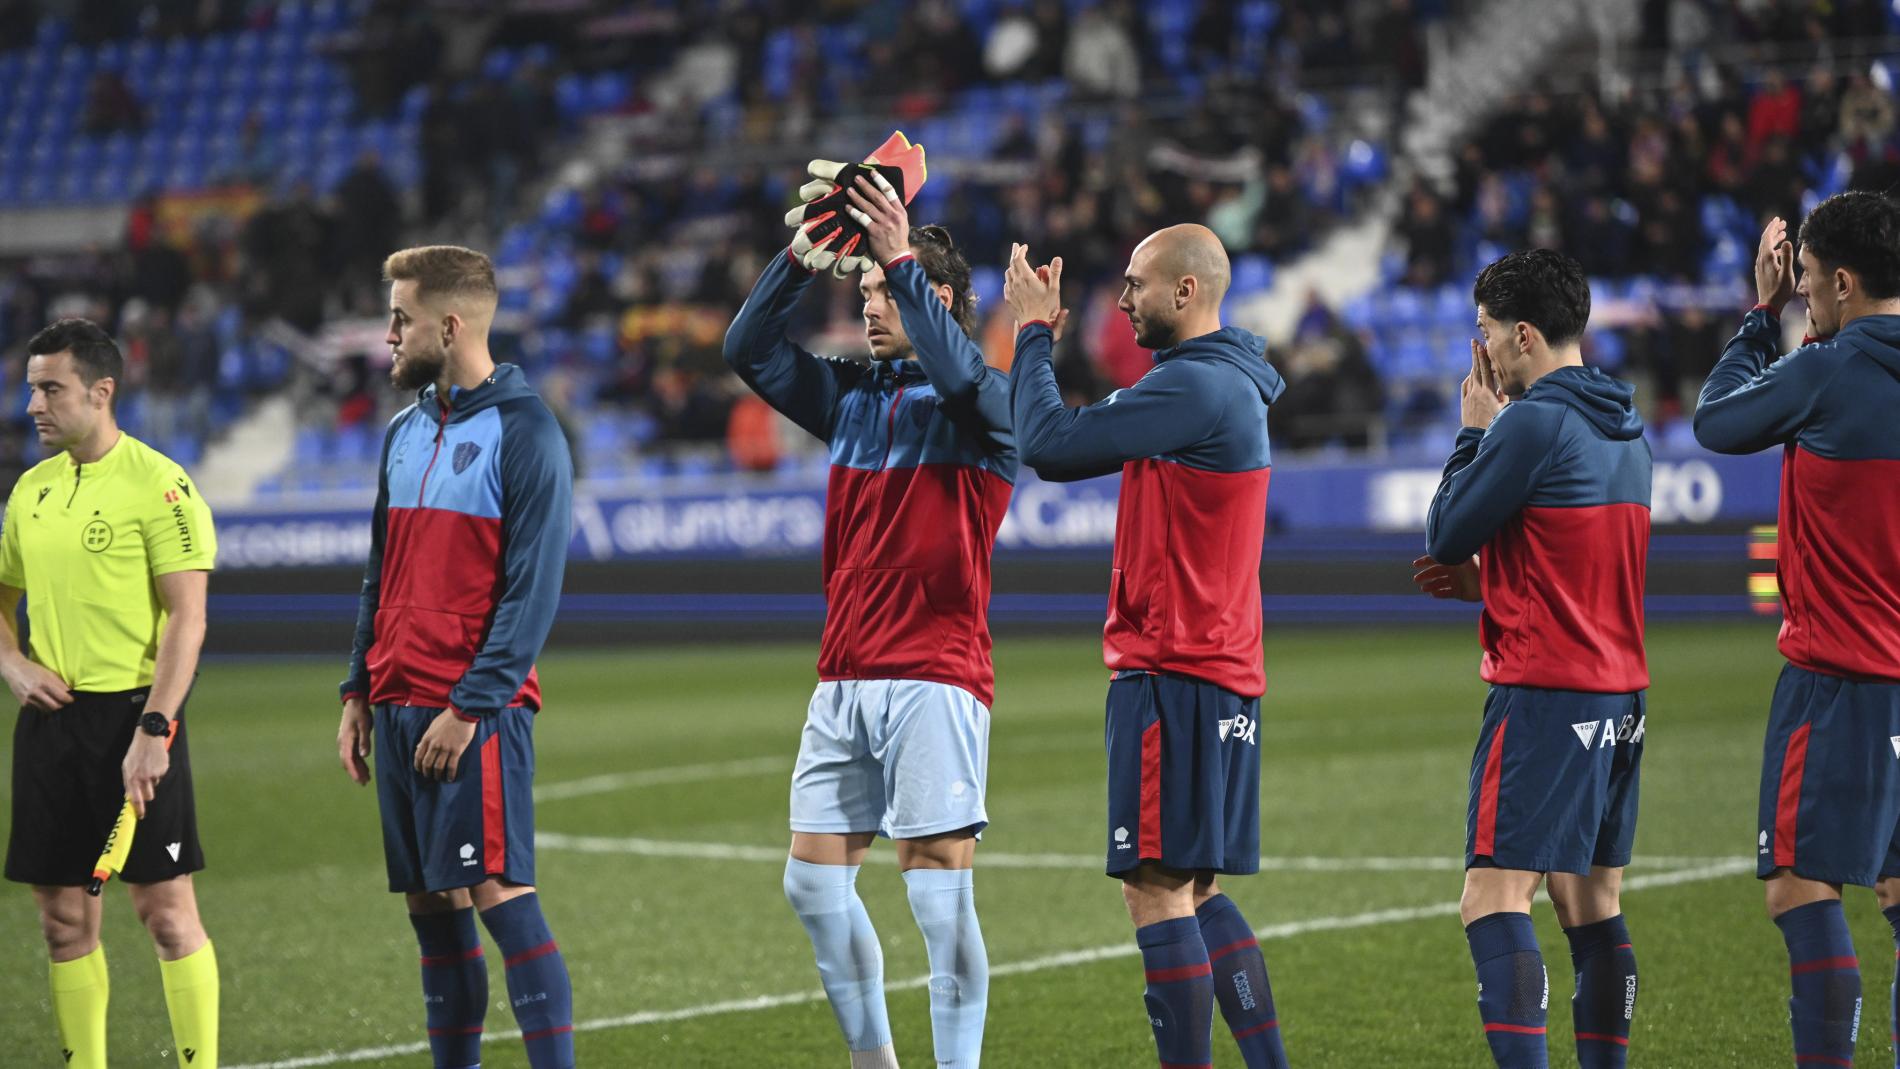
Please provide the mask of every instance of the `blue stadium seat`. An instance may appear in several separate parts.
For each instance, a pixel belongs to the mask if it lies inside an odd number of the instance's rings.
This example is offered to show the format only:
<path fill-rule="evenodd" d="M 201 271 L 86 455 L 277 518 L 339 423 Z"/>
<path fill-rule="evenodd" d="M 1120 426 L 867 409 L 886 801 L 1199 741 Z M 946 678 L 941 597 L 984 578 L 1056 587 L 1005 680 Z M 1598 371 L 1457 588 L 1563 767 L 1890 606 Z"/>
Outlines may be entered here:
<path fill-rule="evenodd" d="M 1272 261 L 1264 255 L 1253 254 L 1240 256 L 1234 261 L 1231 287 L 1233 294 L 1245 296 L 1271 288 L 1274 271 Z"/>

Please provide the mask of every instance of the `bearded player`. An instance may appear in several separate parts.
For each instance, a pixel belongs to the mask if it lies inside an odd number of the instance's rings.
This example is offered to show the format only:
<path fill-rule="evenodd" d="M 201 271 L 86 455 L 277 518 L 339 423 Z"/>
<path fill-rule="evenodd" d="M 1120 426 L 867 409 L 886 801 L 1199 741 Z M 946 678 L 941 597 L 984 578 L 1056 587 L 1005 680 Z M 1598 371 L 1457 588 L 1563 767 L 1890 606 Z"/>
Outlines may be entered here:
<path fill-rule="evenodd" d="M 810 702 L 791 790 L 792 845 L 784 876 L 784 892 L 811 939 L 824 988 L 857 1069 L 897 1066 L 885 1008 L 878 938 L 854 886 L 859 867 L 876 834 L 894 840 L 912 911 L 927 946 L 936 1065 L 978 1066 L 987 1002 L 989 966 L 974 906 L 972 871 L 977 835 L 988 823 L 984 801 L 993 674 L 987 618 L 991 551 L 1018 470 L 1004 375 L 987 366 L 976 343 L 969 265 L 942 227 L 911 227 L 903 204 L 887 187 L 860 178 L 849 197 L 874 261 L 858 281 L 871 362 L 817 357 L 786 338 L 786 324 L 817 269 L 833 262 L 822 250 L 776 256 L 725 336 L 725 360 L 769 403 L 828 445 L 831 461 L 822 570 L 828 609 L 818 660 L 819 683 Z M 837 170 L 819 161 L 812 172 Z"/>
<path fill-rule="evenodd" d="M 376 775 L 390 890 L 404 895 L 420 948 L 428 1034 L 438 1069 L 478 1066 L 489 986 L 475 911 L 503 953 L 507 987 L 532 1069 L 568 1069 L 574 1065 L 570 979 L 535 892 L 532 812 L 533 728 L 541 696 L 534 665 L 555 616 L 571 532 L 571 458 L 555 418 L 513 364 L 495 365 L 487 341 L 498 297 L 492 263 L 481 253 L 451 245 L 405 249 L 387 258 L 393 383 L 419 397 L 392 421 L 385 438 L 371 542 L 338 738 L 339 758 L 355 783 L 368 783 L 372 737 L 382 756 Z"/>

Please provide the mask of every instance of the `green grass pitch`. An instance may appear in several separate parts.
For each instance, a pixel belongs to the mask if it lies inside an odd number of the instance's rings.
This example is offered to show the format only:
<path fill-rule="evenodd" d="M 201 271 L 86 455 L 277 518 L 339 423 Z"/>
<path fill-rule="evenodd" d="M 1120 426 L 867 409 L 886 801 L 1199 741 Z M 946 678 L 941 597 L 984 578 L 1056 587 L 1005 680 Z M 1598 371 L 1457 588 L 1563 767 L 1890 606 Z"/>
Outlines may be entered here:
<path fill-rule="evenodd" d="M 812 681 L 812 644 L 556 652 L 541 662 L 549 706 L 538 725 L 541 889 L 574 978 L 581 1064 L 599 1067 L 843 1066 L 844 1056 L 800 928 L 780 896 L 788 774 Z M 1486 1065 L 1470 963 L 1455 915 L 1466 775 L 1483 697 L 1471 629 L 1275 631 L 1266 642 L 1271 684 L 1263 715 L 1263 854 L 1329 861 L 1232 881 L 1228 889 L 1262 933 L 1289 1054 L 1298 1067 L 1445 1067 Z M 199 896 L 223 966 L 224 1064 L 427 1066 L 426 1054 L 383 1051 L 422 1039 L 415 947 L 399 899 L 385 892 L 374 793 L 349 784 L 334 758 L 335 664 L 291 661 L 208 665 L 191 708 L 200 811 L 209 866 Z M 1652 692 L 1636 881 L 1625 902 L 1643 973 L 1632 1064 L 1654 1068 L 1787 1065 L 1786 958 L 1750 871 L 1761 738 L 1778 659 L 1766 621 L 1651 628 Z M 1132 940 L 1116 886 L 1096 868 L 1104 803 L 1101 710 L 1105 678 L 1092 635 L 1000 641 L 989 804 L 994 823 L 978 855 L 978 900 L 993 967 L 986 1063 L 1000 1068 L 1154 1065 Z M 0 895 L 0 1060 L 10 1067 L 60 1064 L 31 898 L 17 886 Z M 105 941 L 113 972 L 111 1040 L 115 1066 L 173 1065 L 155 961 L 120 889 L 109 890 Z M 894 1034 L 905 1065 L 931 1065 L 924 956 L 888 846 L 876 847 L 859 885 L 884 942 Z M 1867 991 L 1860 1064 L 1888 1064 L 1889 934 L 1867 891 L 1848 896 Z M 1551 976 L 1553 1065 L 1571 1064 L 1568 952 L 1547 904 L 1536 915 Z M 513 1027 L 492 948 L 490 1032 Z M 487 1048 L 490 1069 L 526 1066 L 518 1042 L 500 1038 Z M 1217 1021 L 1216 1065 L 1241 1064 Z"/>

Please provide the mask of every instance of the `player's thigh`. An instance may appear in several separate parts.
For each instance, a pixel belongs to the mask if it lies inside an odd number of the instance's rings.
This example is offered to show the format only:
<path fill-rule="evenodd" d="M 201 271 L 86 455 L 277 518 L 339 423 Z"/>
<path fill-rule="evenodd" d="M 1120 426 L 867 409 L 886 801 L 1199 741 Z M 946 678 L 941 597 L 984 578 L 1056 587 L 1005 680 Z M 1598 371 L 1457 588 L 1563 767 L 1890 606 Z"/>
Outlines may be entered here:
<path fill-rule="evenodd" d="M 1856 682 L 1791 666 L 1785 667 L 1775 692 L 1764 748 L 1757 841 L 1758 875 L 1767 878 L 1782 869 L 1810 883 L 1873 886 L 1883 876 L 1900 874 L 1900 856 L 1896 856 L 1896 826 L 1900 826 L 1900 741 L 1900 685 Z"/>
<path fill-rule="evenodd" d="M 1583 878 L 1593 878 L 1599 869 L 1620 870 L 1631 862 L 1640 806 L 1641 767 L 1646 745 L 1646 691 L 1629 695 L 1626 711 L 1615 722 L 1616 740 L 1603 807 L 1600 813 L 1596 841 L 1591 857 L 1591 872 Z"/>
<path fill-rule="evenodd" d="M 880 767 L 886 803 L 879 830 L 894 840 L 920 840 L 955 832 L 979 833 L 987 824 L 985 800 L 990 722 L 990 711 L 969 692 L 953 685 L 927 681 L 896 680 L 865 683 L 869 751 Z"/>
<path fill-rule="evenodd" d="M 1495 685 L 1487 696 L 1485 717 L 1470 774 L 1467 825 L 1467 866 L 1540 872 L 1589 872 L 1609 797 L 1620 721 L 1629 707 L 1630 695 L 1610 695 Z"/>
<path fill-rule="evenodd" d="M 955 831 L 923 837 L 896 839 L 895 846 L 900 871 L 927 869 L 961 870 L 973 868 L 976 854 L 977 834 L 971 827 Z"/>
<path fill-rule="evenodd" d="M 870 753 L 862 713 L 862 683 L 858 681 L 824 681 L 815 688 L 809 706 L 790 786 L 790 824 L 793 832 L 838 835 L 875 832 L 887 805 L 881 768 Z"/>

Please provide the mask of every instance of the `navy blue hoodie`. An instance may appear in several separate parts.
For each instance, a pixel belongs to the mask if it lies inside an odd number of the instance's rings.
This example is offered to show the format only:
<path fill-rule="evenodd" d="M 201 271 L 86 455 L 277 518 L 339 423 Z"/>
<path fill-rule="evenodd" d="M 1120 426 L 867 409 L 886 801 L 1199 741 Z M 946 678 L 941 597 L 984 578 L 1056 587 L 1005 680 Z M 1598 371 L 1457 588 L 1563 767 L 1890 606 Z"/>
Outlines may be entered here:
<path fill-rule="evenodd" d="M 1650 519 L 1652 457 L 1633 403 L 1633 387 L 1592 368 L 1571 365 L 1544 375 L 1484 429 L 1461 429 L 1427 517 L 1428 553 L 1437 561 L 1453 564 L 1480 556 L 1484 602 L 1480 633 L 1484 654 L 1481 676 L 1491 683 L 1606 693 L 1631 693 L 1649 686 L 1643 639 L 1643 598 Z"/>
<path fill-rule="evenodd" d="M 1259 580 L 1271 459 L 1267 426 L 1268 406 L 1285 390 L 1282 378 L 1265 359 L 1265 341 L 1243 329 L 1228 327 L 1155 353 L 1155 366 L 1135 384 L 1089 406 L 1070 410 L 1061 399 L 1051 364 L 1053 334 L 1048 324 L 1027 323 L 1019 333 L 1011 380 L 1011 406 L 1022 459 L 1049 480 L 1073 480 L 1123 471 L 1103 654 L 1110 669 L 1172 672 L 1211 682 L 1243 697 L 1258 697 L 1265 689 Z"/>

